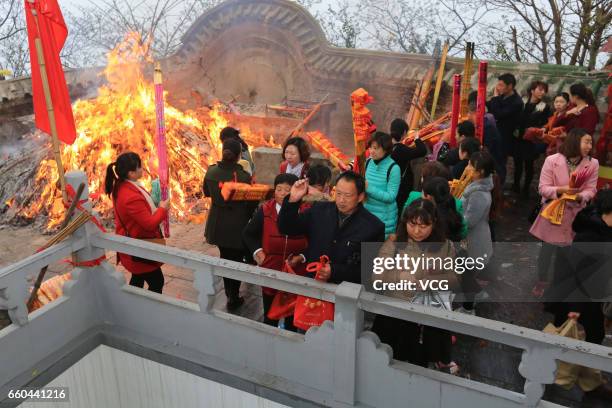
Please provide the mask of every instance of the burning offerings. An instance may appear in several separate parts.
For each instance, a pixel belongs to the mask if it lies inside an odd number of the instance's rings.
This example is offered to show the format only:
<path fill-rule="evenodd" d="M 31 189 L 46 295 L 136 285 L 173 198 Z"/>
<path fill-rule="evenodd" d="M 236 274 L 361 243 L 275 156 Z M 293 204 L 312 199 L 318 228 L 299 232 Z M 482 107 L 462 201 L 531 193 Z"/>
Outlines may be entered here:
<path fill-rule="evenodd" d="M 106 168 L 121 152 L 132 151 L 140 155 L 144 172 L 143 184 L 150 189 L 151 181 L 158 177 L 158 162 L 156 146 L 156 127 L 155 90 L 152 79 L 143 74 L 143 66 L 152 65 L 148 44 L 141 41 L 139 35 L 131 34 L 108 55 L 108 64 L 104 72 L 108 84 L 98 89 L 98 96 L 94 99 L 76 101 L 73 108 L 78 137 L 73 145 L 62 145 L 61 154 L 65 170 L 79 169 L 87 173 L 94 209 L 105 217 L 109 216 L 112 202 L 103 192 Z M 220 131 L 229 124 L 220 104 L 213 107 L 183 112 L 170 105 L 165 97 L 165 121 L 171 203 L 171 214 L 174 219 L 204 221 L 195 214 L 199 194 L 207 166 L 218 161 L 221 145 L 219 138 Z M 60 191 L 57 185 L 58 176 L 54 161 L 50 157 L 41 161 L 35 175 L 34 186 L 27 194 L 16 197 L 11 203 L 16 209 L 16 218 L 33 219 L 40 214 L 48 215 L 47 229 L 55 228 L 60 222 L 64 209 Z M 253 147 L 275 145 L 271 138 L 253 134 L 242 127 L 242 137 Z"/>

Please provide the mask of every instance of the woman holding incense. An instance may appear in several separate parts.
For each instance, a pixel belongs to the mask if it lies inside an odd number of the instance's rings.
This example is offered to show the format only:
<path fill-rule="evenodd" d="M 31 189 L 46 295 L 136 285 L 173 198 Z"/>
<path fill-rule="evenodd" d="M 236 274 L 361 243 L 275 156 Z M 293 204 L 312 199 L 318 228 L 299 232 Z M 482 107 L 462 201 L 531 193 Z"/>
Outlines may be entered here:
<path fill-rule="evenodd" d="M 434 202 L 426 199 L 417 199 L 404 210 L 397 227 L 397 233 L 390 236 L 381 247 L 378 256 L 382 258 L 392 258 L 405 255 L 411 258 L 436 259 L 454 259 L 456 255 L 454 246 L 445 236 L 445 229 Z M 392 346 L 394 359 L 408 362 L 426 367 L 431 363 L 439 370 L 457 374 L 459 369 L 458 365 L 451 360 L 452 337 L 448 331 L 382 315 L 376 315 L 372 331 L 377 334 L 382 342 Z M 372 280 L 387 283 L 413 282 L 416 286 L 416 290 L 383 290 L 385 295 L 429 307 L 450 311 L 451 307 L 450 295 L 452 291 L 459 287 L 458 275 L 454 270 L 434 265 L 424 264 L 412 270 L 391 268 L 372 275 Z M 429 281 L 446 281 L 449 285 L 441 290 L 423 289 L 417 283 Z"/>
<path fill-rule="evenodd" d="M 163 239 L 160 225 L 167 216 L 169 200 L 162 200 L 157 207 L 148 192 L 139 180 L 142 178 L 143 172 L 141 159 L 136 153 L 127 152 L 118 156 L 116 161 L 108 165 L 105 180 L 105 193 L 110 196 L 113 202 L 116 233 L 127 237 L 154 241 Z M 143 288 L 146 281 L 149 291 L 161 293 L 164 285 L 164 277 L 161 269 L 162 263 L 141 258 L 126 254 L 118 253 L 118 260 L 132 275 L 129 285 Z"/>
<path fill-rule="evenodd" d="M 574 237 L 572 225 L 577 213 L 593 198 L 596 192 L 599 164 L 597 159 L 591 157 L 593 143 L 592 136 L 583 129 L 576 128 L 569 132 L 559 152 L 546 158 L 540 174 L 539 191 L 542 198 L 542 209 L 530 229 L 530 233 L 542 241 L 542 246 L 538 260 L 538 282 L 531 292 L 537 297 L 541 297 L 547 285 L 548 277 L 548 270 L 554 255 L 560 247 L 566 247 L 571 244 Z"/>

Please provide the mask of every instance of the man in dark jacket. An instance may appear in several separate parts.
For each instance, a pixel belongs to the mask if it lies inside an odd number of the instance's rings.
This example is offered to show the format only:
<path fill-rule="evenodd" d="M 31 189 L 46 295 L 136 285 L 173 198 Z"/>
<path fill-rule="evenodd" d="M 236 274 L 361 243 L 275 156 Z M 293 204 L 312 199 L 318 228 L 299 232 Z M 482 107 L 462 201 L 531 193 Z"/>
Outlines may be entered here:
<path fill-rule="evenodd" d="M 457 129 L 456 140 L 457 146 L 453 148 L 448 148 L 447 153 L 443 157 L 441 152 L 438 157 L 438 161 L 440 161 L 446 166 L 451 168 L 455 165 L 460 161 L 459 154 L 459 147 L 463 141 L 467 138 L 475 138 L 475 126 L 470 120 L 466 120 L 458 124 Z"/>
<path fill-rule="evenodd" d="M 600 190 L 594 200 L 594 204 L 586 207 L 578 213 L 573 223 L 572 227 L 576 234 L 573 243 L 567 250 L 559 251 L 558 258 L 555 265 L 555 276 L 546 296 L 553 302 L 547 304 L 547 310 L 555 315 L 555 323 L 558 327 L 566 320 L 568 312 L 576 312 L 580 313 L 579 321 L 584 327 L 587 342 L 601 344 L 605 336 L 604 317 L 602 310 L 602 302 L 612 301 L 612 279 L 609 274 L 612 269 L 612 258 L 609 254 L 612 248 L 612 190 Z"/>
<path fill-rule="evenodd" d="M 335 202 L 317 202 L 309 209 L 301 213 L 299 211 L 301 199 L 308 193 L 308 180 L 300 180 L 293 185 L 289 197 L 285 198 L 278 217 L 278 228 L 281 233 L 289 235 L 306 235 L 309 243 L 305 255 L 307 263 L 318 261 L 323 254 L 330 258 L 328 266 L 320 271 L 319 276 L 328 282 L 340 284 L 343 280 L 361 284 L 361 242 L 383 242 L 385 235 L 385 226 L 379 219 L 363 207 L 362 203 L 365 198 L 365 181 L 363 177 L 350 171 L 341 174 L 337 180 Z"/>
<path fill-rule="evenodd" d="M 514 157 L 517 139 L 514 134 L 519 125 L 524 105 L 522 99 L 515 90 L 516 84 L 516 78 L 509 72 L 498 77 L 498 82 L 495 88 L 494 97 L 489 100 L 486 105 L 488 110 L 495 118 L 497 127 L 502 137 L 502 156 L 503 162 L 500 164 L 505 168 L 508 155 Z M 502 186 L 505 181 L 505 173 L 502 179 Z"/>
<path fill-rule="evenodd" d="M 410 147 L 402 143 L 402 139 L 406 137 L 409 127 L 407 123 L 402 119 L 397 118 L 391 122 L 390 132 L 393 142 L 393 147 L 391 155 L 392 159 L 397 163 L 400 168 L 401 180 L 396 200 L 398 207 L 398 213 L 401 217 L 401 212 L 407 199 L 409 194 L 413 189 L 413 184 L 414 178 L 411 167 L 411 161 L 418 158 L 425 157 L 427 153 L 427 149 L 424 143 L 417 135 L 414 147 Z"/>

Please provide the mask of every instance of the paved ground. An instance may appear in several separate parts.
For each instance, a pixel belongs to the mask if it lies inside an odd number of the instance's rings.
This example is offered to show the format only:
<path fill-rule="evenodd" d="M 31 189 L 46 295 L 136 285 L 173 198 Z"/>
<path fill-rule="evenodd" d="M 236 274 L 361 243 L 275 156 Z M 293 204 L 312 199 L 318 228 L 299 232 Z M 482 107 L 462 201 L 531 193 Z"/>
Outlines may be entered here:
<path fill-rule="evenodd" d="M 16 228 L 7 226 L 0 226 L 0 267 L 10 264 L 32 254 L 48 240 L 51 236 L 41 234 L 40 230 L 29 227 Z M 214 256 L 219 256 L 218 249 L 214 246 L 205 243 L 203 237 L 203 225 L 187 224 L 173 224 L 171 228 L 172 236 L 168 241 L 168 245 L 184 249 L 208 254 Z M 186 269 L 167 265 L 163 267 L 165 279 L 163 293 L 170 296 L 190 301 L 197 302 L 197 292 L 193 286 L 193 271 Z M 251 285 L 243 284 L 241 289 L 247 302 L 235 313 L 257 320 L 262 320 L 263 312 L 259 296 L 259 290 Z M 68 263 L 58 262 L 50 266 L 45 276 L 45 280 L 70 271 L 72 267 Z M 225 309 L 225 297 L 221 289 L 217 294 L 215 309 Z M 115 253 L 108 252 L 107 257 L 115 264 Z M 123 271 L 128 281 L 131 275 L 119 265 L 119 269 Z M 3 321 L 2 315 L 0 315 L 0 327 L 4 327 Z"/>

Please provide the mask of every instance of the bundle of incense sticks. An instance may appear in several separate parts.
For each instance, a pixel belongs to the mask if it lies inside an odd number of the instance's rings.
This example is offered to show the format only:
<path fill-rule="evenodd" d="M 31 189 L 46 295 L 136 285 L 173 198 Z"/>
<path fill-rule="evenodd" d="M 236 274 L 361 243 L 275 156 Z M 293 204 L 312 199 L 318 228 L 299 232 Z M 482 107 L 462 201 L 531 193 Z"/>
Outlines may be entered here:
<path fill-rule="evenodd" d="M 236 182 L 224 182 L 221 188 L 221 194 L 225 201 L 261 201 L 269 199 L 273 196 L 273 187 L 263 184 L 251 184 Z"/>

